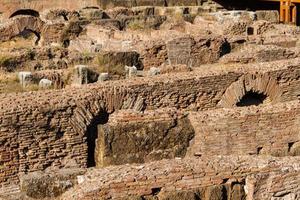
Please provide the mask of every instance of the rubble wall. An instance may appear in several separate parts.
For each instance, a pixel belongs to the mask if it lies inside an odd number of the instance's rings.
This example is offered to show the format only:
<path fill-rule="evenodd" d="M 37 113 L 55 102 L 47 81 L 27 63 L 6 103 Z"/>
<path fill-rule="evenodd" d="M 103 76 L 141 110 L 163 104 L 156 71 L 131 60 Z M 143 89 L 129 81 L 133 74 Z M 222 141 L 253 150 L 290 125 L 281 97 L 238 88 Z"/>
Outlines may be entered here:
<path fill-rule="evenodd" d="M 214 1 L 210 0 L 206 0 L 202 1 L 196 0 L 99 0 L 99 5 L 104 8 L 108 8 L 120 6 L 130 7 L 139 6 L 198 6 L 207 5 L 205 6 L 212 5 L 216 5 L 216 3 Z"/>
<path fill-rule="evenodd" d="M 288 157 L 282 158 L 245 156 L 241 157 L 219 156 L 212 156 L 214 157 L 205 158 L 174 160 L 167 160 L 149 163 L 142 165 L 130 165 L 110 167 L 103 169 L 94 169 L 86 173 L 82 178 L 84 182 L 76 186 L 64 194 L 61 199 L 72 199 L 74 197 L 87 200 L 92 199 L 96 196 L 104 198 L 123 199 L 157 198 L 162 199 L 175 199 L 190 200 L 203 199 L 207 200 L 212 199 L 228 199 L 232 200 L 253 199 L 296 199 L 288 197 L 297 197 L 300 191 L 299 184 L 299 158 L 295 157 Z M 244 197 L 246 192 L 247 198 Z"/>
<path fill-rule="evenodd" d="M 152 78 L 144 78 L 130 79 L 126 81 L 114 81 L 77 88 L 72 88 L 61 90 L 45 91 L 0 95 L 1 100 L 0 107 L 0 155 L 1 159 L 0 178 L 0 183 L 18 182 L 18 176 L 23 173 L 27 173 L 31 171 L 61 167 L 87 167 L 87 130 L 103 112 L 111 113 L 121 109 L 152 110 L 160 108 L 171 108 L 191 110 L 206 110 L 216 108 L 226 89 L 248 71 L 254 74 L 260 73 L 265 74 L 278 81 L 279 89 L 282 91 L 280 101 L 290 101 L 298 98 L 300 89 L 299 78 L 299 59 L 294 59 L 287 64 L 281 61 L 269 64 L 263 63 L 255 68 L 251 65 L 251 70 L 244 66 L 240 68 L 230 68 L 228 72 L 223 71 L 199 69 L 199 72 L 181 73 L 174 75 L 167 74 Z"/>
<path fill-rule="evenodd" d="M 206 0 L 202 1 L 196 0 L 69 0 L 61 1 L 55 0 L 57 1 L 49 0 L 4 0 L 0 5 L 0 13 L 3 13 L 3 18 L 8 18 L 15 12 L 22 9 L 31 9 L 40 12 L 53 9 L 79 10 L 83 8 L 90 7 L 100 7 L 104 9 L 108 8 L 119 7 L 124 7 L 147 6 L 200 6 L 204 10 L 208 12 L 212 11 L 216 11 L 223 8 L 223 7 L 211 0 Z"/>

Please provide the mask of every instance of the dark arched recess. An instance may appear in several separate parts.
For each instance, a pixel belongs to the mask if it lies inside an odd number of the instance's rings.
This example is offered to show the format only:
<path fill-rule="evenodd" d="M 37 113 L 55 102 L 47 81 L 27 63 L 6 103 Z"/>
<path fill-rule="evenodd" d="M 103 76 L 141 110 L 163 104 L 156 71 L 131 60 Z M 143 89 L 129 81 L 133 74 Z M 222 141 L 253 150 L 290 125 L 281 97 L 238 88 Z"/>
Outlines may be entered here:
<path fill-rule="evenodd" d="M 40 15 L 38 11 L 30 9 L 22 9 L 18 10 L 11 14 L 9 18 L 12 18 L 19 15 L 27 15 L 37 17 L 41 16 Z"/>

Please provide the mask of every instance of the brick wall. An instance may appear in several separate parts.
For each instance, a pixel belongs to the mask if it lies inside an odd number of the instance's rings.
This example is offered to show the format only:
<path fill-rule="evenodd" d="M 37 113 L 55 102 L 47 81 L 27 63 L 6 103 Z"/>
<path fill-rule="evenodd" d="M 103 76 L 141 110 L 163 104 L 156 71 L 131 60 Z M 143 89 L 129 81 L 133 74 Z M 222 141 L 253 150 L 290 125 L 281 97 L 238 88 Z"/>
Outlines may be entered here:
<path fill-rule="evenodd" d="M 96 196 L 106 199 L 110 198 L 117 199 L 137 199 L 151 197 L 155 196 L 165 200 L 170 193 L 176 196 L 177 192 L 189 191 L 197 197 L 193 198 L 183 198 L 182 195 L 180 199 L 184 200 L 203 199 L 207 200 L 212 199 L 226 199 L 235 200 L 246 199 L 243 195 L 244 185 L 247 190 L 247 199 L 289 199 L 287 197 L 299 195 L 300 190 L 299 185 L 299 158 L 295 157 L 289 157 L 281 158 L 244 156 L 239 157 L 221 156 L 214 156 L 207 158 L 172 160 L 167 160 L 139 165 L 127 165 L 110 167 L 102 169 L 93 169 L 89 171 L 82 177 L 83 182 L 64 194 L 61 199 L 71 199 L 75 198 L 88 200 L 92 199 Z M 228 186 L 232 188 L 237 187 L 241 187 L 232 190 L 230 195 L 227 194 Z M 298 198 L 289 198 L 293 200 Z"/>
<path fill-rule="evenodd" d="M 205 156 L 216 155 L 257 155 L 292 156 L 299 155 L 300 151 L 299 136 L 300 109 L 298 101 L 263 107 L 247 107 L 232 109 L 222 109 L 196 113 L 191 113 L 189 116 L 191 122 L 195 130 L 195 135 L 194 144 L 190 147 L 193 154 Z"/>
<path fill-rule="evenodd" d="M 266 74 L 278 81 L 279 88 L 282 92 L 280 101 L 288 101 L 297 99 L 299 95 L 299 70 L 300 58 L 294 60 L 263 63 L 255 65 L 229 66 L 227 72 L 219 66 L 198 69 L 189 73 L 168 74 L 150 78 L 140 78 L 123 81 L 113 81 L 76 88 L 72 88 L 61 90 L 45 91 L 0 95 L 0 140 L 1 144 L 0 151 L 1 160 L 0 175 L 0 183 L 6 183 L 13 180 L 18 181 L 18 175 L 32 171 L 44 169 L 51 169 L 59 167 L 87 167 L 87 145 L 86 141 L 87 131 L 97 116 L 104 112 L 110 113 L 120 109 L 139 108 L 142 104 L 143 109 L 150 110 L 167 107 L 171 108 L 193 110 L 208 110 L 216 107 L 226 89 L 248 71 L 254 74 Z"/>

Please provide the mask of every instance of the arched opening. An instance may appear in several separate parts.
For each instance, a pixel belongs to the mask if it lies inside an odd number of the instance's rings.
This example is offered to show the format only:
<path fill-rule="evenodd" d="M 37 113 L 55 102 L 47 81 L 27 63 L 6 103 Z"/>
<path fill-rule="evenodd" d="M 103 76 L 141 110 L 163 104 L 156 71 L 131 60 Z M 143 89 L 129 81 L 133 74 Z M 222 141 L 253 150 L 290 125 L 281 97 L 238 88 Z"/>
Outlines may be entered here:
<path fill-rule="evenodd" d="M 96 140 L 98 137 L 98 125 L 107 123 L 109 119 L 109 114 L 105 111 L 101 111 L 100 114 L 95 117 L 94 118 L 90 124 L 87 129 L 87 136 L 88 154 L 87 163 L 87 167 L 92 167 L 96 166 L 95 157 Z"/>
<path fill-rule="evenodd" d="M 19 15 L 27 15 L 31 16 L 38 17 L 40 16 L 39 12 L 36 11 L 31 9 L 21 9 L 19 10 L 18 10 L 12 14 L 9 18 L 12 18 Z"/>
<path fill-rule="evenodd" d="M 249 106 L 253 106 L 253 105 L 257 106 L 264 103 L 267 97 L 268 96 L 263 93 L 260 93 L 252 91 L 250 91 L 246 93 L 236 105 L 236 106 L 240 107 Z"/>
<path fill-rule="evenodd" d="M 37 32 L 30 29 L 25 29 L 22 31 L 10 38 L 10 41 L 7 41 L 7 45 L 15 47 L 19 47 L 32 46 L 38 45 L 41 38 L 40 34 Z"/>
<path fill-rule="evenodd" d="M 23 37 L 24 39 L 31 40 L 34 42 L 34 45 L 38 45 L 41 38 L 40 34 L 37 32 L 33 30 L 29 29 L 26 29 L 24 30 L 17 35 L 19 37 Z"/>

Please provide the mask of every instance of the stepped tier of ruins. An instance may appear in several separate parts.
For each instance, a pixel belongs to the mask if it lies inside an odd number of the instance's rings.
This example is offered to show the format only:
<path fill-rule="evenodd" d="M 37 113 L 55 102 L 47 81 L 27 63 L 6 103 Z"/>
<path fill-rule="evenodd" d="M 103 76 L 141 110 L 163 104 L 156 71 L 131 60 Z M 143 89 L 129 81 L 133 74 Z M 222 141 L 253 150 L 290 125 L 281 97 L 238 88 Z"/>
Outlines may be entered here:
<path fill-rule="evenodd" d="M 300 28 L 293 23 L 283 23 L 279 2 L 259 1 L 254 2 L 198 0 L 50 0 L 2 0 L 0 9 L 0 199 L 11 200 L 33 200 L 37 199 L 54 200 L 92 200 L 96 199 L 143 200 L 300 200 L 300 194 Z"/>

